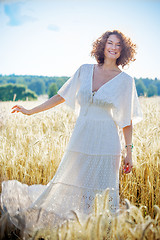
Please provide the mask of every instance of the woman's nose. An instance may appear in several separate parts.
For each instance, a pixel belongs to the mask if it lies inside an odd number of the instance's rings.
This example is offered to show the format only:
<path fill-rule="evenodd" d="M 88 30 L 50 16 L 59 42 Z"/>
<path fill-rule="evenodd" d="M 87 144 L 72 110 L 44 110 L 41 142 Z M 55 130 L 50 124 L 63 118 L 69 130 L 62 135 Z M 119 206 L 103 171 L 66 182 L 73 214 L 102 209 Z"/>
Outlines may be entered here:
<path fill-rule="evenodd" d="M 112 49 L 116 49 L 116 45 L 114 43 L 112 46 Z"/>

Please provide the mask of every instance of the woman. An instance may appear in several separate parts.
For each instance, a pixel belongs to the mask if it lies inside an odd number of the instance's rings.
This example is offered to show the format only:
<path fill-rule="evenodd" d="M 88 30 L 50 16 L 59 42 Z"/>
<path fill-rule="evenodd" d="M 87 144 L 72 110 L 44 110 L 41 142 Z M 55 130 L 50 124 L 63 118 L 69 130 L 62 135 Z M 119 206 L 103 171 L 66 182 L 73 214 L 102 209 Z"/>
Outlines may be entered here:
<path fill-rule="evenodd" d="M 124 163 L 124 173 L 130 173 L 133 167 L 132 160 L 132 125 L 138 122 L 142 119 L 142 115 L 133 78 L 119 69 L 120 64 L 123 67 L 131 61 L 134 61 L 135 47 L 131 40 L 118 31 L 116 30 L 106 32 L 93 43 L 93 48 L 91 54 L 97 60 L 97 64 L 83 64 L 76 72 L 62 87 L 57 94 L 42 104 L 30 110 L 28 110 L 18 105 L 14 106 L 12 113 L 16 112 L 20 112 L 27 115 L 31 115 L 51 108 L 65 101 L 65 102 L 74 109 L 77 102 L 80 106 L 80 112 L 71 138 L 65 153 L 57 171 L 53 179 L 49 182 L 47 186 L 38 185 L 28 186 L 13 180 L 9 181 L 3 182 L 2 187 L 1 201 L 2 209 L 7 209 L 11 217 L 12 222 L 19 228 L 21 223 L 17 220 L 24 218 L 27 229 L 38 228 L 49 224 L 52 225 L 59 223 L 68 218 L 73 218 L 71 209 L 84 215 L 88 214 L 92 211 L 94 199 L 96 193 L 102 193 L 106 188 L 110 188 L 109 197 L 110 211 L 114 213 L 119 207 L 119 173 L 121 150 L 120 139 L 118 133 L 118 129 L 122 127 L 126 146 L 126 155 Z"/>

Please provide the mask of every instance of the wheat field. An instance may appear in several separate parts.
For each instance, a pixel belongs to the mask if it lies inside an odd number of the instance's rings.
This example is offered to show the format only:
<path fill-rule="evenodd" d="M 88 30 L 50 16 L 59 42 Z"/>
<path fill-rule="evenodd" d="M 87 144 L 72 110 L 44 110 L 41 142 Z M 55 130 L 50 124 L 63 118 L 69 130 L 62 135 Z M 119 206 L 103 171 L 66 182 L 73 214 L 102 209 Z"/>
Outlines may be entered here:
<path fill-rule="evenodd" d="M 73 222 L 66 222 L 55 230 L 51 230 L 45 229 L 37 233 L 32 239 L 128 239 L 160 239 L 160 192 L 159 188 L 160 184 L 160 97 L 155 97 L 151 98 L 140 98 L 143 114 L 143 120 L 133 128 L 133 168 L 132 173 L 126 175 L 122 173 L 122 165 L 120 169 L 120 200 L 126 204 L 127 211 L 114 218 L 109 213 L 106 202 L 109 193 L 105 191 L 104 196 L 97 196 L 95 200 L 95 210 L 91 216 L 89 216 L 86 222 L 82 222 L 75 216 L 77 220 Z M 11 114 L 11 109 L 15 102 L 1 102 L 0 107 L 0 181 L 11 179 L 15 179 L 29 185 L 34 184 L 47 184 L 53 177 L 60 162 L 67 144 L 71 135 L 76 119 L 76 114 L 63 104 L 45 112 L 30 116 L 25 116 L 21 114 Z M 39 104 L 42 100 L 41 101 L 17 103 L 27 108 L 30 108 Z M 0 224 L 3 225 L 2 219 Z M 122 163 L 124 158 L 122 155 Z M 121 154 L 124 155 L 124 150 Z"/>

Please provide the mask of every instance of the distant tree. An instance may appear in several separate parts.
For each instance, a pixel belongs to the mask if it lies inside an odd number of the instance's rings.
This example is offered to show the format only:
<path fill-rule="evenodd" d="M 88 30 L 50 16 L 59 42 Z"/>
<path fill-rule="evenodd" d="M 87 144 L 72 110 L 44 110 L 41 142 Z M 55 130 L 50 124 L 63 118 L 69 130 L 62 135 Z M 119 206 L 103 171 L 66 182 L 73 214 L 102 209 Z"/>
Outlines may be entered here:
<path fill-rule="evenodd" d="M 27 97 L 28 99 L 29 100 L 37 99 L 37 97 L 35 93 L 30 90 L 29 91 L 25 88 L 27 87 L 22 85 L 8 84 L 4 84 L 6 85 L 0 85 L 0 101 L 11 101 L 16 100 L 14 101 L 21 100 L 26 100 Z"/>
<path fill-rule="evenodd" d="M 37 100 L 37 96 L 35 92 L 31 91 L 30 89 L 26 89 L 25 93 L 24 91 L 24 96 L 22 100 L 26 100 L 26 99 L 30 101 L 31 100 Z"/>
<path fill-rule="evenodd" d="M 58 77 L 56 81 L 56 84 L 58 88 L 59 90 L 65 82 L 70 78 L 68 77 Z"/>
<path fill-rule="evenodd" d="M 16 82 L 16 80 L 11 78 L 11 79 L 8 80 L 7 83 L 11 83 L 15 84 Z"/>
<path fill-rule="evenodd" d="M 147 89 L 151 83 L 152 85 L 153 81 L 154 80 L 147 78 L 141 78 L 138 80 L 142 80 L 142 81 L 144 84 Z"/>
<path fill-rule="evenodd" d="M 45 85 L 44 81 L 43 81 L 39 79 L 39 80 L 32 81 L 32 82 L 28 84 L 28 88 L 33 91 L 38 95 L 43 95 L 45 92 Z"/>
<path fill-rule="evenodd" d="M 143 82 L 141 81 L 143 80 L 138 80 L 136 83 L 136 87 L 138 96 L 144 96 L 147 91 L 147 90 Z"/>
<path fill-rule="evenodd" d="M 56 84 L 54 83 L 52 83 L 49 87 L 48 94 L 49 98 L 53 96 L 57 93 L 58 89 Z"/>
<path fill-rule="evenodd" d="M 150 85 L 149 85 L 147 93 L 147 96 L 150 97 L 154 96 L 158 94 L 158 90 L 156 86 L 152 84 Z"/>
<path fill-rule="evenodd" d="M 68 80 L 68 77 L 45 77 L 44 80 L 46 88 L 46 92 L 48 92 L 49 88 L 49 86 L 53 83 L 55 83 L 56 84 L 58 89 Z"/>
<path fill-rule="evenodd" d="M 12 79 L 15 80 L 16 85 L 17 84 L 25 85 L 25 77 L 23 76 L 19 76 L 17 79 L 17 76 L 12 77 Z"/>
<path fill-rule="evenodd" d="M 160 95 L 160 81 L 159 80 L 155 80 L 155 86 L 157 87 L 158 95 L 159 97 Z"/>

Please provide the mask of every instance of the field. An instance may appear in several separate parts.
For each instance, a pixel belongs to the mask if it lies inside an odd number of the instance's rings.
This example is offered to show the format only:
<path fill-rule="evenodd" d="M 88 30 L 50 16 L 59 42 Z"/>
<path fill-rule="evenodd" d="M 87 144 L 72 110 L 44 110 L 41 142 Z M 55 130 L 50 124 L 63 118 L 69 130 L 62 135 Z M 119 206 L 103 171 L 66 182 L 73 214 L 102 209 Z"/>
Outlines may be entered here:
<path fill-rule="evenodd" d="M 120 169 L 120 196 L 122 203 L 126 198 L 126 205 L 129 210 L 128 215 L 125 213 L 114 219 L 109 219 L 109 214 L 104 208 L 104 202 L 107 198 L 107 193 L 102 197 L 101 201 L 97 200 L 95 212 L 90 217 L 86 223 L 80 223 L 78 218 L 74 223 L 66 223 L 58 229 L 52 232 L 46 229 L 42 232 L 37 233 L 34 239 L 40 239 L 41 236 L 47 239 L 150 239 L 160 239 L 160 179 L 160 98 L 156 97 L 154 98 L 140 98 L 140 102 L 143 110 L 143 120 L 139 124 L 135 125 L 133 133 L 133 168 L 132 173 L 126 175 L 122 174 L 122 166 Z M 76 114 L 63 104 L 51 110 L 31 116 L 25 116 L 21 114 L 11 114 L 11 107 L 15 104 L 12 102 L 1 102 L 0 107 L 0 181 L 11 179 L 16 179 L 27 184 L 47 184 L 53 177 L 59 164 L 74 127 L 76 119 Z M 29 108 L 38 105 L 42 100 L 38 102 L 20 102 L 24 107 Z M 112 221 L 112 227 L 108 225 Z M 121 154 L 124 155 L 124 150 Z M 109 229 L 108 234 L 106 229 Z"/>

